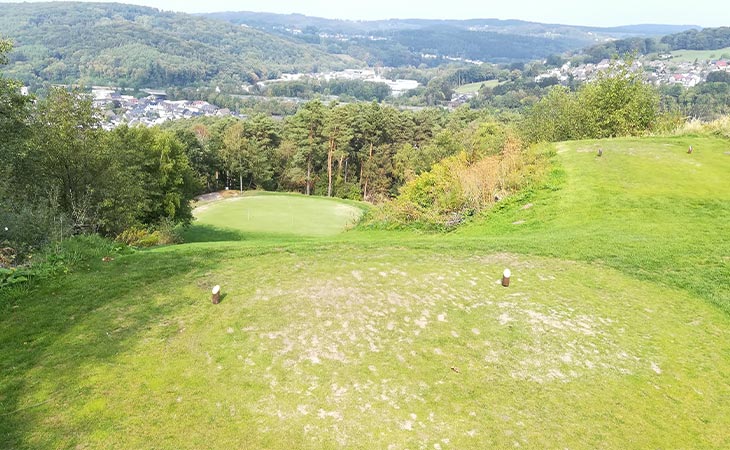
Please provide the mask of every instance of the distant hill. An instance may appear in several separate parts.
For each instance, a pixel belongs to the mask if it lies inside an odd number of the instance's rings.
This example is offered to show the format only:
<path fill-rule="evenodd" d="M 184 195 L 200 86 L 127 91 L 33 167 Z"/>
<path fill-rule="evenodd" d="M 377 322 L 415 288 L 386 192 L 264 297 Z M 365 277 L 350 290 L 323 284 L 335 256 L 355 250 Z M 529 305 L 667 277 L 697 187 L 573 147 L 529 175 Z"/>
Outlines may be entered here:
<path fill-rule="evenodd" d="M 368 21 L 358 21 L 327 19 L 296 14 L 281 14 L 246 12 L 222 12 L 206 14 L 206 16 L 275 33 L 309 43 L 316 44 L 330 52 L 346 53 L 371 63 L 389 66 L 428 64 L 432 66 L 451 61 L 448 57 L 497 62 L 525 61 L 571 50 L 575 50 L 612 40 L 635 36 L 650 37 L 699 28 L 691 25 L 635 25 L 607 28 L 546 24 L 517 20 L 482 19 L 458 20 L 397 19 Z"/>
<path fill-rule="evenodd" d="M 239 84 L 278 76 L 282 72 L 312 71 L 359 66 L 363 64 L 347 56 L 335 55 L 301 42 L 296 42 L 251 28 L 188 14 L 165 12 L 152 8 L 120 4 L 55 2 L 51 3 L 3 3 L 0 12 L 0 35 L 15 42 L 15 49 L 10 55 L 10 64 L 3 69 L 6 74 L 32 84 L 46 82 L 59 83 L 110 84 L 133 87 L 162 87 L 217 83 Z"/>

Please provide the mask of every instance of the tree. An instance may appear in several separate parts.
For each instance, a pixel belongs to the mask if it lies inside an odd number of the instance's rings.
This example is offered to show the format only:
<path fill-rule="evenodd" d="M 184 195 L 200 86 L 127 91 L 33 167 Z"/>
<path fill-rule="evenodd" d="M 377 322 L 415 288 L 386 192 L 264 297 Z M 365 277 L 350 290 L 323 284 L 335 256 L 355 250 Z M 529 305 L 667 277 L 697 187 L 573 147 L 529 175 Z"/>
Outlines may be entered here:
<path fill-rule="evenodd" d="M 324 135 L 324 130 L 326 119 L 325 107 L 320 100 L 314 100 L 303 105 L 292 118 L 288 125 L 292 141 L 298 145 L 298 151 L 294 159 L 296 164 L 303 165 L 306 173 L 306 182 L 305 191 L 306 195 L 311 195 L 313 183 L 312 178 L 313 172 L 321 163 L 326 139 Z"/>
<path fill-rule="evenodd" d="M 588 137 L 597 138 L 615 137 L 630 135 L 637 135 L 651 129 L 658 116 L 659 97 L 655 88 L 642 80 L 639 73 L 630 71 L 631 60 L 623 64 L 615 63 L 611 68 L 600 73 L 597 80 L 582 87 L 578 93 L 578 101 L 584 108 L 582 120 L 588 122 Z"/>
<path fill-rule="evenodd" d="M 707 75 L 706 82 L 709 83 L 715 82 L 726 83 L 730 83 L 730 72 L 720 71 L 713 71 Z"/>
<path fill-rule="evenodd" d="M 189 163 L 185 146 L 176 136 L 174 132 L 162 130 L 158 128 L 131 128 L 123 126 L 110 133 L 106 142 L 106 152 L 113 157 L 108 177 L 112 181 L 104 194 L 104 200 L 101 205 L 102 228 L 113 234 L 135 224 L 155 224 L 165 220 L 177 222 L 187 222 L 193 218 L 190 203 L 198 188 L 195 174 Z"/>
<path fill-rule="evenodd" d="M 92 226 L 97 218 L 95 210 L 100 201 L 99 194 L 101 185 L 108 179 L 107 175 L 110 167 L 109 156 L 103 152 L 103 132 L 97 111 L 93 109 L 90 99 L 75 91 L 68 91 L 62 88 L 52 88 L 48 96 L 37 104 L 32 116 L 33 131 L 27 151 L 19 164 L 19 169 L 16 173 L 16 177 L 22 177 L 22 183 L 26 189 L 35 191 L 38 197 L 57 197 L 60 208 L 71 216 L 75 226 L 82 227 Z"/>
<path fill-rule="evenodd" d="M 659 116 L 659 95 L 654 87 L 643 82 L 639 74 L 630 70 L 631 63 L 616 62 L 607 70 L 600 73 L 595 81 L 583 85 L 576 93 L 569 92 L 566 88 L 558 86 L 551 88 L 547 95 L 531 108 L 523 124 L 524 135 L 531 141 L 555 141 L 573 139 L 602 138 L 641 134 L 654 126 Z"/>
<path fill-rule="evenodd" d="M 231 173 L 237 173 L 239 176 L 239 188 L 242 193 L 243 190 L 243 174 L 249 170 L 247 156 L 249 152 L 248 146 L 250 145 L 245 135 L 243 122 L 239 121 L 226 129 L 223 138 L 223 145 L 221 149 L 221 155 L 227 169 Z"/>
<path fill-rule="evenodd" d="M 9 171 L 14 161 L 20 154 L 22 145 L 28 137 L 30 131 L 29 122 L 33 97 L 21 95 L 21 83 L 15 80 L 7 79 L 0 74 L 0 161 L 4 161 L 0 169 L 0 176 L 9 177 L 8 173 L 3 174 L 2 170 Z M 0 39 L 0 66 L 8 62 L 7 54 L 12 50 L 11 42 Z"/>
<path fill-rule="evenodd" d="M 340 161 L 339 165 L 340 171 L 342 168 L 342 160 L 347 156 L 350 143 L 353 137 L 352 123 L 352 119 L 349 108 L 344 107 L 340 107 L 334 102 L 328 110 L 327 119 L 324 132 L 327 137 L 327 169 L 328 179 L 327 196 L 331 198 L 333 189 L 333 161 L 336 157 Z"/>
<path fill-rule="evenodd" d="M 179 130 L 175 131 L 176 138 L 183 144 L 189 162 L 192 170 L 194 171 L 199 184 L 208 192 L 217 188 L 216 183 L 216 175 L 221 164 L 219 156 L 209 144 L 207 139 L 208 129 L 201 125 L 197 128 L 197 132 L 192 130 Z"/>

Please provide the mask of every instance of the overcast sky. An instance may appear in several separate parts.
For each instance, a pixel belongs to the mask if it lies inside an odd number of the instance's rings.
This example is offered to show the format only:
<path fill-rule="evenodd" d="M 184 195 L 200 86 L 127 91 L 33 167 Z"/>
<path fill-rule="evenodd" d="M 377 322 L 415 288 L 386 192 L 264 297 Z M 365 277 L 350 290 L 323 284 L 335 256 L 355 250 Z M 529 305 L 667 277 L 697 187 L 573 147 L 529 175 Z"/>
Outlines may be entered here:
<path fill-rule="evenodd" d="M 207 0 L 116 0 L 122 3 L 130 3 L 156 7 L 165 10 L 189 12 L 248 11 L 283 13 L 296 13 L 329 18 L 360 20 L 399 18 L 459 19 L 480 18 L 517 19 L 541 22 L 577 25 L 610 26 L 650 23 L 699 25 L 705 27 L 730 26 L 730 14 L 720 12 L 728 9 L 726 0 L 606 0 L 595 2 L 588 0 L 509 0 L 505 1 L 471 0 L 412 0 L 408 1 L 386 0 Z"/>

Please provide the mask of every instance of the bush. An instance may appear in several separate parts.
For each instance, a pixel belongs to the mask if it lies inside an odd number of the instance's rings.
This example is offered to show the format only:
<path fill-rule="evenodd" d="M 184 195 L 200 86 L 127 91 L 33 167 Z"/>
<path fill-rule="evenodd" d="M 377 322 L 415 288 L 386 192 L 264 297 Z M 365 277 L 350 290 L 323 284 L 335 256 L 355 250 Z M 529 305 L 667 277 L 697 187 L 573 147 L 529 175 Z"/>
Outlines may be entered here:
<path fill-rule="evenodd" d="M 170 219 L 166 219 L 157 225 L 156 233 L 158 234 L 159 241 L 158 245 L 166 245 L 182 243 L 183 241 L 182 237 L 179 231 L 181 226 L 176 225 L 174 221 Z"/>
<path fill-rule="evenodd" d="M 124 231 L 116 237 L 115 241 L 121 243 L 134 247 L 139 247 L 146 248 L 161 245 L 165 245 L 179 243 L 182 241 L 181 237 L 174 223 L 170 220 L 161 222 L 155 229 L 150 229 L 137 226 L 131 227 Z"/>
<path fill-rule="evenodd" d="M 503 137 L 501 152 L 473 161 L 474 153 L 462 152 L 433 165 L 430 171 L 421 174 L 405 184 L 397 198 L 373 210 L 364 221 L 365 226 L 380 228 L 413 228 L 425 230 L 446 231 L 454 228 L 471 216 L 491 207 L 496 201 L 528 187 L 532 182 L 545 176 L 549 158 L 554 154 L 543 146 L 536 146 L 526 151 L 521 141 L 512 134 L 508 134 Z"/>
<path fill-rule="evenodd" d="M 159 244 L 159 236 L 145 228 L 134 226 L 125 230 L 116 237 L 114 241 L 135 247 L 151 247 Z"/>
<path fill-rule="evenodd" d="M 30 276 L 27 269 L 8 268 L 4 268 L 0 267 L 0 289 L 4 288 L 18 285 L 24 283 L 28 281 Z"/>
<path fill-rule="evenodd" d="M 660 123 L 658 91 L 652 86 L 643 82 L 639 74 L 631 71 L 629 63 L 618 62 L 606 71 L 599 73 L 597 79 L 583 85 L 579 91 L 574 93 L 561 86 L 553 87 L 547 95 L 533 106 L 522 123 L 523 135 L 530 142 L 554 142 L 558 141 L 594 138 L 598 139 L 643 134 L 655 130 Z"/>
<path fill-rule="evenodd" d="M 703 134 L 709 134 L 723 138 L 730 139 L 730 116 L 725 116 L 710 122 L 705 122 L 698 120 L 692 120 L 684 123 L 674 129 L 674 134 L 679 135 L 694 134 L 698 135 Z"/>
<path fill-rule="evenodd" d="M 0 199 L 0 243 L 4 247 L 12 247 L 16 256 L 15 264 L 20 264 L 34 251 L 71 235 L 72 231 L 71 221 L 56 208 L 40 203 L 40 204 L 28 201 L 13 201 L 7 197 Z M 2 195 L 2 189 L 0 189 L 0 195 Z"/>
<path fill-rule="evenodd" d="M 110 240 L 97 235 L 84 235 L 73 237 L 48 245 L 40 251 L 30 256 L 24 266 L 12 267 L 0 267 L 0 292 L 3 299 L 8 292 L 5 288 L 17 287 L 25 289 L 32 281 L 45 279 L 72 271 L 76 266 L 94 261 L 99 261 L 104 257 L 124 252 L 126 248 Z"/>

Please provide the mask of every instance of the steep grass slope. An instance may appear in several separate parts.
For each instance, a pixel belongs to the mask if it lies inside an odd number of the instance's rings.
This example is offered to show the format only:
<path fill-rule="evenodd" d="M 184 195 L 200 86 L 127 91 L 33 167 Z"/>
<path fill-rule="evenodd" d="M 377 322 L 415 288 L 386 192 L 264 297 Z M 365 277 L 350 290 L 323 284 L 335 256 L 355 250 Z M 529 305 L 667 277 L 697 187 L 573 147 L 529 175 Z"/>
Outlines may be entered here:
<path fill-rule="evenodd" d="M 518 251 L 600 263 L 617 268 L 632 276 L 687 290 L 716 305 L 730 315 L 730 171 L 730 142 L 722 139 L 693 136 L 670 138 L 623 139 L 600 141 L 583 141 L 557 144 L 557 167 L 547 188 L 515 200 L 489 216 L 488 220 L 463 229 L 455 239 L 476 238 L 487 239 L 488 245 Z M 596 156 L 598 148 L 603 149 L 603 157 Z M 686 152 L 691 144 L 694 150 L 691 155 Z"/>

